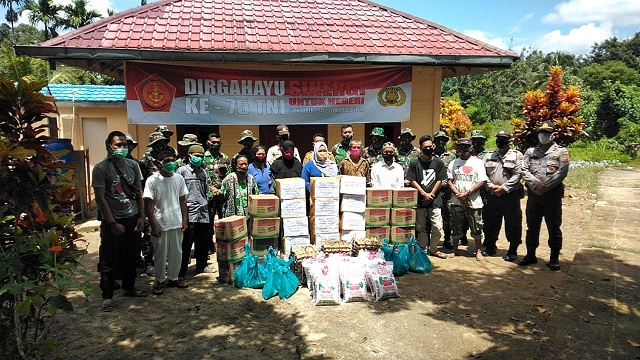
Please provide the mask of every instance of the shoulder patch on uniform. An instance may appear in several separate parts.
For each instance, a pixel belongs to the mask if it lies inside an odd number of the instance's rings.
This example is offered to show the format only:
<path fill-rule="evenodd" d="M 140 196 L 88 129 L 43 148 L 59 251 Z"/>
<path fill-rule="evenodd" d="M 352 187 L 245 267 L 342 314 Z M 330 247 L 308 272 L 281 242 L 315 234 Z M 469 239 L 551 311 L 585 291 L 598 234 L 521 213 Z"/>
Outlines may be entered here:
<path fill-rule="evenodd" d="M 567 153 L 566 151 L 562 153 L 561 160 L 562 163 L 568 163 L 569 161 L 569 156 L 568 151 Z"/>

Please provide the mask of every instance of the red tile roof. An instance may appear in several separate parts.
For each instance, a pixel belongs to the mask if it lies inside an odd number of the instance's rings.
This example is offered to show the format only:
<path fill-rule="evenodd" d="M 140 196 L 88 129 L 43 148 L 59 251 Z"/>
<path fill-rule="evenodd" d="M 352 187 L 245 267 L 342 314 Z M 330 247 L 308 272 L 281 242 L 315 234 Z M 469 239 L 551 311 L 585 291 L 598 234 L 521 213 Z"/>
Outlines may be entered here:
<path fill-rule="evenodd" d="M 68 47 L 98 49 L 160 50 L 200 52 L 220 51 L 286 53 L 326 53 L 457 56 L 517 58 L 515 54 L 489 45 L 428 21 L 364 0 L 161 0 L 150 4 L 128 10 L 42 43 L 40 47 Z"/>

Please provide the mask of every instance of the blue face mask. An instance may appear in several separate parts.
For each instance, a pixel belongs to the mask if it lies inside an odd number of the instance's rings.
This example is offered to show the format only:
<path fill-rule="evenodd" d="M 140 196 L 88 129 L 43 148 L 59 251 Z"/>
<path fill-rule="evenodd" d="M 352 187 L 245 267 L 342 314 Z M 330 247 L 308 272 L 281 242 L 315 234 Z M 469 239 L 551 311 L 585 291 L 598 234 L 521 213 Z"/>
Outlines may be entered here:
<path fill-rule="evenodd" d="M 170 173 L 175 171 L 177 167 L 177 163 L 174 161 L 166 163 L 164 163 L 162 164 L 162 168 L 165 172 L 169 172 Z"/>
<path fill-rule="evenodd" d="M 197 156 L 191 156 L 190 162 L 192 166 L 196 167 L 200 167 L 202 165 L 203 161 L 203 157 Z"/>

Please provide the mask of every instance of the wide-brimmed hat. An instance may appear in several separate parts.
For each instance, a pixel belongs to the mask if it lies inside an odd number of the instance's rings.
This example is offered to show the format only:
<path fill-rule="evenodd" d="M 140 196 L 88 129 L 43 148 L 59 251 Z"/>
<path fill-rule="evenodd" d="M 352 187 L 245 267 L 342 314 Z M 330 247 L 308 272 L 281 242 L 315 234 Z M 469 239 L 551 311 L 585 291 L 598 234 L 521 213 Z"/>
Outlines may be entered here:
<path fill-rule="evenodd" d="M 387 142 L 383 144 L 382 149 L 387 148 L 393 148 L 394 150 L 396 149 L 395 145 L 391 142 Z"/>
<path fill-rule="evenodd" d="M 169 132 L 171 137 L 174 133 L 174 132 L 169 129 L 168 126 L 164 125 L 157 125 L 154 131 L 155 132 L 160 132 L 164 133 L 165 132 Z"/>
<path fill-rule="evenodd" d="M 439 138 L 446 138 L 448 140 L 450 139 L 448 135 L 444 131 L 440 130 L 440 131 L 435 132 L 433 137 L 434 139 Z"/>
<path fill-rule="evenodd" d="M 417 137 L 412 133 L 412 129 L 410 128 L 404 128 L 401 130 L 400 137 L 399 135 L 398 139 L 401 139 L 402 135 L 406 134 L 410 134 L 413 141 Z"/>
<path fill-rule="evenodd" d="M 496 137 L 501 137 L 510 139 L 511 137 L 511 133 L 510 133 L 506 130 L 500 130 L 496 135 Z"/>
<path fill-rule="evenodd" d="M 188 148 L 188 153 L 203 153 L 205 152 L 204 148 L 200 145 L 198 144 L 194 145 L 191 145 L 189 149 Z"/>
<path fill-rule="evenodd" d="M 472 146 L 471 140 L 468 138 L 460 138 L 457 142 L 456 144 L 457 146 L 462 145 L 467 145 Z"/>
<path fill-rule="evenodd" d="M 380 127 L 374 127 L 371 132 L 370 137 L 373 136 L 377 136 L 384 137 L 384 129 Z"/>
<path fill-rule="evenodd" d="M 149 143 L 146 147 L 150 147 L 158 141 L 163 140 L 169 140 L 161 133 L 163 132 L 154 132 L 149 135 Z"/>
<path fill-rule="evenodd" d="M 476 129 L 478 130 L 473 130 L 471 133 L 471 138 L 477 138 L 486 139 L 486 137 L 483 132 L 482 130 Z"/>
<path fill-rule="evenodd" d="M 244 139 L 249 138 L 250 138 L 255 141 L 258 139 L 253 135 L 253 134 L 251 130 L 243 130 L 238 141 L 238 143 L 241 143 Z"/>
<path fill-rule="evenodd" d="M 553 133 L 555 130 L 555 124 L 551 121 L 546 121 L 541 124 L 537 131 L 540 132 L 544 132 Z"/>
<path fill-rule="evenodd" d="M 127 142 L 130 142 L 134 145 L 134 149 L 136 146 L 137 148 L 138 142 L 134 140 L 131 134 L 127 133 L 126 132 L 125 137 Z"/>
<path fill-rule="evenodd" d="M 277 133 L 278 136 L 283 135 L 291 135 L 287 126 L 283 124 L 279 124 L 276 129 Z"/>
<path fill-rule="evenodd" d="M 182 140 L 177 143 L 182 146 L 200 145 L 198 138 L 195 134 L 184 134 Z"/>

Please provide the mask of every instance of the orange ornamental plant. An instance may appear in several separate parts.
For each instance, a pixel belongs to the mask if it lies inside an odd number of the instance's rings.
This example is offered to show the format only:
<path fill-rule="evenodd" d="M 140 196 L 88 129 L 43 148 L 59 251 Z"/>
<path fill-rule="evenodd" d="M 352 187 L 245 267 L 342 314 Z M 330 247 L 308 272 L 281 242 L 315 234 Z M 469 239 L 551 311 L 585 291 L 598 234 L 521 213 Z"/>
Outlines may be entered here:
<path fill-rule="evenodd" d="M 444 131 L 450 136 L 450 143 L 454 143 L 459 139 L 465 137 L 468 132 L 471 128 L 472 124 L 469 118 L 466 114 L 463 114 L 463 108 L 459 103 L 454 100 L 449 100 L 441 99 L 440 104 L 441 108 L 440 121 L 440 130 Z"/>
<path fill-rule="evenodd" d="M 553 66 L 548 73 L 549 78 L 546 85 L 546 92 L 536 91 L 527 91 L 523 97 L 523 111 L 524 119 L 515 118 L 510 121 L 514 129 L 514 141 L 519 149 L 524 152 L 527 148 L 537 145 L 537 129 L 544 121 L 551 120 L 555 125 L 555 141 L 562 146 L 567 146 L 576 141 L 583 133 L 584 123 L 583 118 L 575 115 L 580 110 L 581 92 L 577 86 L 563 86 L 563 71 L 561 66 Z"/>

